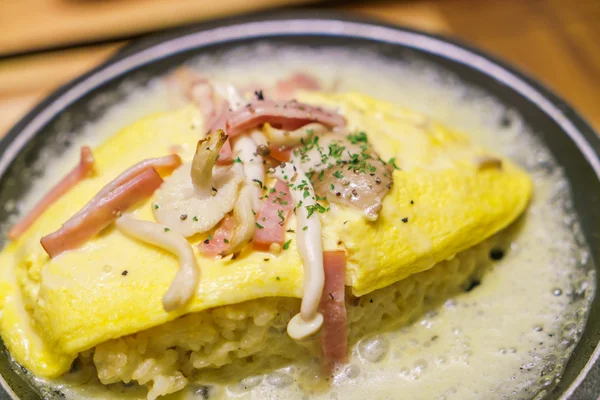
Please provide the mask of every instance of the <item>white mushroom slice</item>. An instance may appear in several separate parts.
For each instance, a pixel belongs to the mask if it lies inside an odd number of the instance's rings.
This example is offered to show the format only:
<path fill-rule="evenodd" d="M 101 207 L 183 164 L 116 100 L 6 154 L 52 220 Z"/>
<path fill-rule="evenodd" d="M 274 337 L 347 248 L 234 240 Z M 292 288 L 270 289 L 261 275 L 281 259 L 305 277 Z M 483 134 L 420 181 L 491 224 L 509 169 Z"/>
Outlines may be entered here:
<path fill-rule="evenodd" d="M 164 225 L 146 221 L 138 220 L 128 215 L 123 215 L 116 220 L 116 225 L 119 230 L 126 234 L 139 240 L 161 248 L 173 253 L 177 256 L 180 264 L 180 268 L 175 276 L 163 298 L 163 306 L 165 311 L 169 312 L 184 306 L 193 296 L 196 291 L 199 279 L 200 272 L 191 246 L 187 240 L 181 235 L 175 232 L 171 231 Z"/>
<path fill-rule="evenodd" d="M 231 238 L 229 246 L 226 251 L 226 254 L 232 254 L 240 251 L 252 238 L 256 227 L 254 213 L 252 207 L 255 194 L 254 186 L 245 184 L 240 193 L 237 201 L 233 210 L 233 216 L 236 222 L 235 229 Z"/>
<path fill-rule="evenodd" d="M 264 135 L 260 130 L 256 129 L 250 133 L 250 136 L 254 142 L 258 145 L 262 145 L 264 146 L 268 145 L 268 141 Z"/>
<path fill-rule="evenodd" d="M 295 208 L 297 225 L 296 230 L 297 247 L 304 267 L 303 294 L 300 313 L 292 318 L 288 325 L 288 335 L 294 339 L 299 340 L 318 332 L 322 324 L 323 318 L 318 309 L 324 285 L 323 254 L 321 232 L 321 224 L 318 213 L 311 212 L 309 218 L 309 209 L 316 207 L 315 194 L 309 179 L 297 162 L 290 162 L 275 168 L 274 175 L 292 185 L 290 191 Z M 300 184 L 301 189 L 297 188 Z"/>
<path fill-rule="evenodd" d="M 256 213 L 260 210 L 262 203 L 261 197 L 264 179 L 265 178 L 264 169 L 263 158 L 256 153 L 257 149 L 257 145 L 254 140 L 247 136 L 241 136 L 236 141 L 233 148 L 234 154 L 236 154 L 242 162 L 243 170 L 246 177 L 246 183 L 249 187 L 247 191 L 252 200 L 252 208 Z"/>
<path fill-rule="evenodd" d="M 226 135 L 220 130 L 199 141 L 192 165 L 184 164 L 172 173 L 156 192 L 156 197 L 153 205 L 153 209 L 156 220 L 186 237 L 210 230 L 229 212 L 233 209 L 240 189 L 240 185 L 244 179 L 243 172 L 239 163 L 226 167 L 213 167 L 217 155 Z"/>
<path fill-rule="evenodd" d="M 213 184 L 213 170 L 220 150 L 227 139 L 227 136 L 222 129 L 210 134 L 205 138 L 198 141 L 196 151 L 192 162 L 190 175 L 197 197 L 201 199 L 207 199 L 215 196 L 215 187 Z"/>
<path fill-rule="evenodd" d="M 274 128 L 268 123 L 263 124 L 263 132 L 269 142 L 274 145 L 292 147 L 300 144 L 303 139 L 305 139 L 314 134 L 322 134 L 332 130 L 321 123 L 310 123 L 292 131 L 288 131 Z"/>

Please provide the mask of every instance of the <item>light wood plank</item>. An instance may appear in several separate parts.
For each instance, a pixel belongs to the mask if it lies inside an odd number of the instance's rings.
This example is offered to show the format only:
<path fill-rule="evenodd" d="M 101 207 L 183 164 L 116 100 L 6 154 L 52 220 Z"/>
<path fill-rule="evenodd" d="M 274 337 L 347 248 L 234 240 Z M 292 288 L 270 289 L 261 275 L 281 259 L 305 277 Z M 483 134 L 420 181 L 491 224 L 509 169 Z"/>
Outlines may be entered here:
<path fill-rule="evenodd" d="M 86 0 L 2 0 L 0 7 L 0 26 L 2 30 L 0 37 L 0 55 L 47 47 L 58 46 L 80 41 L 98 40 L 136 34 L 220 17 L 281 6 L 308 3 L 312 0 L 121 0 L 90 1 Z"/>

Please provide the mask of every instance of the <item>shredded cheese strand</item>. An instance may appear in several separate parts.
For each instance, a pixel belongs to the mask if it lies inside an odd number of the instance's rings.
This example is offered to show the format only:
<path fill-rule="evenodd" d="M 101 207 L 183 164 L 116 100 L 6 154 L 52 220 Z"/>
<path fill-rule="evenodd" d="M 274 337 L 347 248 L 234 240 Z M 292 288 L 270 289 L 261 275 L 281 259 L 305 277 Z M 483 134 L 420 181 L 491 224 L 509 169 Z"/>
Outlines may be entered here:
<path fill-rule="evenodd" d="M 123 215 L 117 219 L 116 224 L 117 228 L 124 233 L 139 240 L 161 248 L 173 253 L 177 256 L 180 264 L 180 268 L 163 298 L 163 306 L 165 311 L 169 312 L 184 306 L 193 296 L 196 291 L 199 279 L 200 271 L 194 254 L 191 245 L 182 235 L 172 231 L 164 225 L 148 221 L 138 220 L 129 215 Z"/>

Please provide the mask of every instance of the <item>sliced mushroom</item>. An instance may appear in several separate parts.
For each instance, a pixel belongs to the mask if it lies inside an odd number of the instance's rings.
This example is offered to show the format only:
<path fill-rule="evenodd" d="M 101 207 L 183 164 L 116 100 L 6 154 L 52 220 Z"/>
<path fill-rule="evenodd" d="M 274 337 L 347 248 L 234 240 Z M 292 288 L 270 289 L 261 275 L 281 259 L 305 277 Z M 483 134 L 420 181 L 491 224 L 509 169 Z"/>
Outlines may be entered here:
<path fill-rule="evenodd" d="M 169 251 L 177 256 L 180 264 L 180 268 L 175 276 L 163 298 L 163 308 L 168 312 L 184 306 L 193 296 L 197 288 L 200 272 L 194 253 L 188 241 L 182 236 L 176 232 L 172 232 L 164 225 L 158 224 L 153 222 L 138 220 L 128 215 L 124 215 L 116 220 L 117 228 L 129 236 Z"/>
<path fill-rule="evenodd" d="M 269 123 L 265 123 L 262 129 L 268 141 L 273 145 L 291 147 L 301 144 L 302 140 L 308 139 L 311 135 L 319 135 L 329 131 L 331 129 L 320 123 L 310 123 L 297 129 L 289 131 L 272 127 Z"/>
<path fill-rule="evenodd" d="M 247 188 L 248 195 L 252 200 L 252 208 L 256 213 L 260 210 L 262 203 L 262 190 L 265 177 L 263 159 L 264 158 L 257 153 L 257 144 L 251 137 L 245 136 L 241 136 L 236 141 L 234 145 L 234 152 L 241 162 L 246 180 L 246 185 L 250 186 Z"/>
<path fill-rule="evenodd" d="M 156 220 L 186 237 L 212 229 L 226 214 L 232 210 L 237 199 L 241 184 L 244 179 L 243 171 L 238 163 L 228 167 L 214 166 L 220 149 L 227 138 L 223 131 L 219 130 L 198 142 L 197 150 L 191 165 L 186 163 L 179 168 L 167 179 L 156 193 L 156 197 L 153 207 Z M 186 218 L 180 217 L 186 214 Z"/>
<path fill-rule="evenodd" d="M 242 189 L 233 210 L 233 216 L 235 220 L 235 228 L 228 248 L 224 254 L 233 254 L 238 252 L 252 239 L 256 227 L 253 207 L 255 193 L 251 185 L 246 184 Z"/>
<path fill-rule="evenodd" d="M 296 152 L 296 157 L 300 162 L 301 167 L 310 173 L 315 192 L 322 197 L 326 197 L 328 201 L 339 204 L 350 205 L 363 210 L 367 219 L 373 221 L 378 218 L 378 213 L 382 207 L 382 199 L 392 186 L 392 168 L 388 165 L 381 161 L 364 136 L 343 136 L 339 134 L 326 134 L 321 136 L 311 136 Z"/>
<path fill-rule="evenodd" d="M 375 221 L 378 217 L 378 213 L 382 208 L 382 200 L 392 186 L 392 170 L 390 167 L 379 160 L 371 160 L 370 165 L 375 168 L 374 172 L 369 171 L 361 172 L 357 170 L 348 169 L 348 166 L 343 164 L 335 166 L 324 171 L 323 179 L 313 178 L 313 185 L 316 193 L 322 197 L 326 197 L 328 201 L 335 203 L 353 206 L 363 210 L 366 218 L 371 221 Z"/>
<path fill-rule="evenodd" d="M 322 237 L 321 223 L 318 214 L 311 211 L 316 205 L 315 194 L 308 178 L 298 163 L 286 163 L 274 169 L 273 175 L 289 184 L 292 199 L 295 207 L 296 219 L 296 236 L 298 252 L 303 264 L 304 275 L 303 284 L 303 294 L 300 313 L 294 316 L 288 324 L 287 331 L 289 336 L 297 340 L 301 340 L 318 332 L 323 322 L 323 316 L 318 312 L 318 308 L 323 290 L 324 282 Z"/>

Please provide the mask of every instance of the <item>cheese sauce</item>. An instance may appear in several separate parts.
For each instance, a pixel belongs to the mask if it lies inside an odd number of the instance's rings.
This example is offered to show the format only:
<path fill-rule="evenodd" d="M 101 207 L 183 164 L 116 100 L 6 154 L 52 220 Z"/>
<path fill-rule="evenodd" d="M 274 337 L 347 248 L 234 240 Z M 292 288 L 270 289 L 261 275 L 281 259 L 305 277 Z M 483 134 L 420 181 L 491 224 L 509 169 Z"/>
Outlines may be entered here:
<path fill-rule="evenodd" d="M 510 229 L 515 232 L 504 248 L 497 249 L 489 256 L 498 260 L 483 275 L 478 285 L 453 298 L 439 299 L 444 305 L 431 311 L 409 326 L 362 339 L 352 350 L 349 364 L 337 371 L 329 390 L 308 394 L 302 388 L 298 367 L 293 365 L 261 375 L 239 377 L 242 381 L 204 382 L 171 397 L 202 399 L 224 398 L 331 399 L 522 399 L 541 398 L 556 382 L 582 331 L 588 306 L 594 294 L 594 273 L 589 255 L 573 210 L 564 173 L 548 151 L 532 134 L 517 110 L 507 109 L 488 94 L 468 86 L 455 77 L 417 60 L 394 64 L 373 54 L 338 50 L 325 52 L 302 49 L 279 49 L 261 45 L 225 53 L 217 60 L 205 56 L 189 64 L 212 78 L 243 86 L 252 83 L 269 84 L 296 71 L 306 71 L 319 78 L 326 90 L 363 92 L 421 112 L 470 136 L 472 140 L 511 158 L 528 170 L 534 181 L 534 198 L 526 216 Z M 90 124 L 81 132 L 64 132 L 74 144 L 59 161 L 43 160 L 37 164 L 46 171 L 21 205 L 25 211 L 53 184 L 78 157 L 79 144 L 96 144 L 143 115 L 180 105 L 179 101 L 168 96 L 164 84 L 157 80 L 145 87 L 138 87 L 131 96 L 112 108 L 98 121 Z M 50 383 L 34 379 L 35 384 L 50 394 L 57 389 L 69 398 L 136 397 L 145 395 L 136 389 L 114 384 L 108 389 L 98 386 L 73 387 L 62 381 Z"/>

